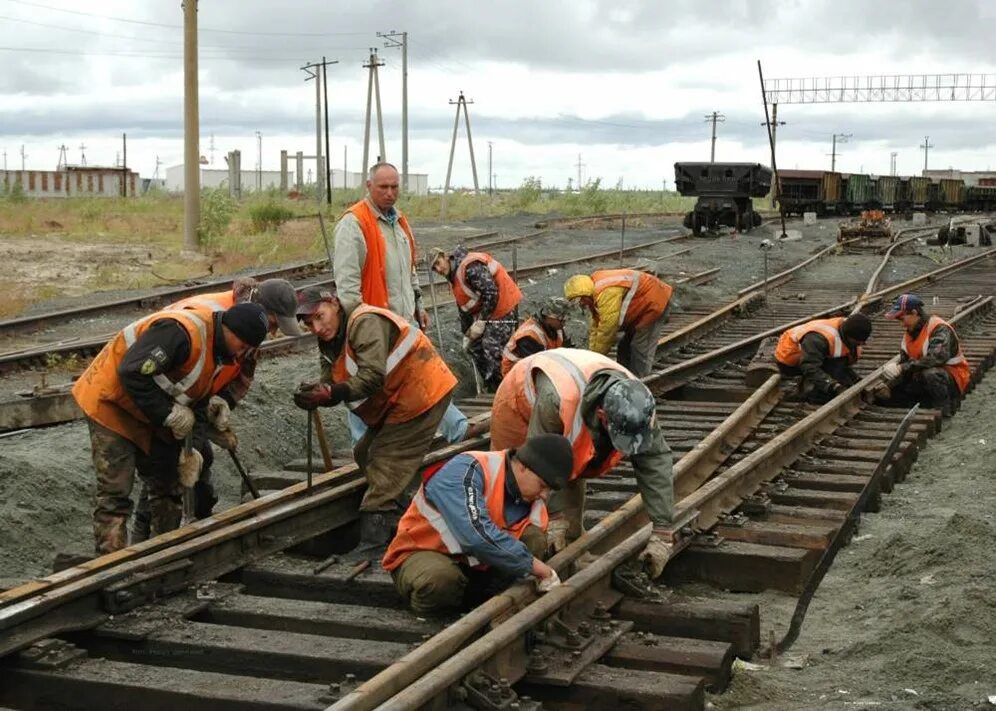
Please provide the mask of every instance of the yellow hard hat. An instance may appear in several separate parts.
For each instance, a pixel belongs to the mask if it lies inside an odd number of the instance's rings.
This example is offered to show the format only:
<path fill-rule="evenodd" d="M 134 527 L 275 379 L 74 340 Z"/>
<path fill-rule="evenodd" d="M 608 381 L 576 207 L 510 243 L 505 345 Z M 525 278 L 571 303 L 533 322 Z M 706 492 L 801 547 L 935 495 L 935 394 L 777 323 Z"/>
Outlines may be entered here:
<path fill-rule="evenodd" d="M 590 276 L 582 274 L 571 276 L 564 284 L 564 296 L 568 299 L 573 299 L 585 296 L 594 296 L 594 282 Z"/>

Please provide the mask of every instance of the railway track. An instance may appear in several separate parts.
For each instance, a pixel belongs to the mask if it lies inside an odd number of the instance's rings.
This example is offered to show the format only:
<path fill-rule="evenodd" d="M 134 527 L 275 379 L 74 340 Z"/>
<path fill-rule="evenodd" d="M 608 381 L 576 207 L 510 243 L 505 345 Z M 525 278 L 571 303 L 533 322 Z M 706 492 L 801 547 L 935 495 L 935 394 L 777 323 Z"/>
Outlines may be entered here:
<path fill-rule="evenodd" d="M 400 610 L 389 577 L 377 570 L 358 574 L 337 565 L 315 574 L 315 559 L 277 553 L 321 534 L 311 552 L 330 553 L 352 519 L 363 485 L 352 465 L 317 476 L 311 492 L 292 470 L 259 482 L 273 493 L 156 539 L 0 594 L 0 702 L 19 708 L 49 704 L 80 708 L 114 699 L 153 708 L 422 708 L 536 708 L 539 700 L 563 707 L 701 708 L 703 689 L 725 687 L 733 657 L 754 655 L 761 644 L 759 612 L 754 604 L 681 599 L 683 581 L 706 581 L 734 591 L 774 587 L 801 595 L 801 606 L 864 510 L 874 507 L 905 474 L 922 443 L 940 427 L 937 412 L 908 413 L 864 404 L 862 394 L 879 379 L 881 367 L 897 350 L 898 326 L 878 320 L 861 365 L 864 380 L 821 409 L 794 401 L 775 375 L 754 391 L 743 386 L 743 357 L 777 318 L 780 329 L 806 316 L 861 307 L 874 313 L 893 294 L 912 288 L 937 299 L 936 312 L 955 319 L 976 379 L 990 366 L 996 346 L 996 317 L 992 314 L 993 251 L 905 282 L 867 293 L 863 283 L 811 294 L 805 306 L 769 297 L 767 306 L 750 301 L 676 324 L 686 337 L 666 343 L 658 368 L 648 380 L 676 455 L 678 510 L 690 529 L 665 574 L 671 595 L 616 572 L 613 586 L 614 569 L 641 549 L 650 531 L 626 467 L 590 485 L 588 533 L 552 560 L 566 585 L 538 599 L 530 586 L 517 585 L 452 623 L 418 619 Z M 597 554 L 595 562 L 578 571 L 576 564 L 585 551 Z M 429 455 L 435 460 L 481 442 L 473 442 Z M 486 419 L 486 400 L 475 406 Z"/>

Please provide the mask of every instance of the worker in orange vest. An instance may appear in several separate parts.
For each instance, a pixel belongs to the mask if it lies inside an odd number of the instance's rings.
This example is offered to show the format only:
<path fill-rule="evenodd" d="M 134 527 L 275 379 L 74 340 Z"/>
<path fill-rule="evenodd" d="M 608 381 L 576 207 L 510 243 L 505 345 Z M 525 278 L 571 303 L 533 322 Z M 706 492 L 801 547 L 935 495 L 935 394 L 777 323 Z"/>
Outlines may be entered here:
<path fill-rule="evenodd" d="M 585 479 L 602 476 L 610 472 L 625 456 L 632 464 L 639 493 L 655 531 L 641 557 L 650 575 L 658 578 L 670 556 L 674 541 L 672 455 L 656 417 L 656 402 L 645 384 L 611 358 L 585 350 L 562 348 L 539 353 L 519 361 L 508 373 L 494 397 L 491 424 L 491 447 L 496 450 L 518 447 L 528 438 L 545 432 L 566 435 L 573 448 L 573 467 L 569 483 L 550 503 L 551 521 L 547 532 L 551 548 L 557 552 L 582 534 L 585 499 Z"/>
<path fill-rule="evenodd" d="M 651 274 L 632 269 L 612 269 L 593 272 L 591 276 L 581 274 L 570 277 L 564 284 L 564 296 L 570 300 L 577 300 L 589 313 L 589 350 L 607 356 L 615 342 L 618 331 L 624 332 L 617 348 L 617 361 L 638 377 L 649 375 L 652 370 L 659 340 L 669 317 L 672 287 Z"/>
<path fill-rule="evenodd" d="M 423 482 L 399 524 L 398 531 L 382 561 L 383 568 L 391 573 L 398 591 L 416 614 L 423 615 L 474 606 L 518 579 L 534 576 L 542 593 L 560 583 L 556 572 L 542 561 L 546 547 L 547 512 L 545 502 L 552 490 L 560 489 L 567 480 L 573 466 L 571 444 L 560 435 L 540 435 L 529 439 L 517 449 L 488 452 L 464 452 L 423 474 Z"/>
<path fill-rule="evenodd" d="M 494 391 L 501 380 L 501 360 L 504 347 L 517 327 L 517 308 L 523 296 L 515 282 L 502 265 L 490 255 L 482 252 L 469 252 L 464 246 L 459 246 L 450 254 L 436 248 L 431 255 L 432 270 L 445 278 L 450 285 L 458 308 L 461 331 L 464 335 L 464 350 L 470 354 L 485 386 L 490 391 Z"/>
<path fill-rule="evenodd" d="M 542 351 L 563 347 L 574 347 L 563 331 L 570 307 L 569 302 L 559 297 L 553 297 L 546 300 L 540 307 L 535 314 L 522 323 L 509 339 L 502 354 L 501 373 L 503 377 L 521 359 Z"/>
<path fill-rule="evenodd" d="M 203 461 L 200 477 L 194 487 L 194 518 L 201 519 L 210 516 L 218 499 L 212 483 L 212 469 L 214 458 L 211 442 L 225 449 L 234 450 L 239 440 L 230 426 L 230 412 L 245 396 L 252 384 L 257 363 L 256 350 L 252 349 L 230 364 L 223 365 L 215 376 L 208 408 L 215 426 L 207 427 L 206 421 L 198 421 L 193 432 L 193 444 L 201 453 Z M 285 279 L 270 279 L 260 282 L 250 277 L 235 278 L 231 290 L 193 295 L 170 304 L 165 310 L 204 308 L 213 311 L 224 311 L 239 303 L 257 303 L 264 308 L 268 324 L 268 333 L 273 336 L 278 330 L 286 336 L 304 335 L 296 318 L 297 296 L 293 285 Z M 148 487 L 143 484 L 136 504 L 130 536 L 130 543 L 145 541 L 149 536 Z"/>
<path fill-rule="evenodd" d="M 957 409 L 971 382 L 970 366 L 962 351 L 957 334 L 952 326 L 940 317 L 926 314 L 922 300 L 916 294 L 903 294 L 897 298 L 891 310 L 886 313 L 886 318 L 900 320 L 905 330 L 901 346 L 899 363 L 886 365 L 885 379 L 891 388 L 891 403 L 909 406 L 918 402 L 926 406 L 939 409 L 945 417 L 950 417 Z"/>
<path fill-rule="evenodd" d="M 153 536 L 175 528 L 180 522 L 178 483 L 191 488 L 199 476 L 203 458 L 195 448 L 187 452 L 183 442 L 191 435 L 198 415 L 214 425 L 215 415 L 207 411 L 215 373 L 264 341 L 267 327 L 264 309 L 256 304 L 240 304 L 221 312 L 199 309 L 160 311 L 130 324 L 107 343 L 76 382 L 71 392 L 88 420 L 97 481 L 94 529 L 97 555 L 111 553 L 126 546 L 126 524 L 132 508 L 131 493 L 136 468 L 149 487 L 150 526 Z"/>
<path fill-rule="evenodd" d="M 301 385 L 293 397 L 296 405 L 306 410 L 343 403 L 366 424 L 366 432 L 354 448 L 354 457 L 368 484 L 360 507 L 360 555 L 365 555 L 389 542 L 400 515 L 405 492 L 429 450 L 437 428 L 450 401 L 456 379 L 429 340 L 417 327 L 389 310 L 361 304 L 347 317 L 333 285 L 307 288 L 299 292 L 298 316 L 326 347 L 325 353 L 332 357 L 329 382 Z"/>
<path fill-rule="evenodd" d="M 861 347 L 871 335 L 872 327 L 870 319 L 863 313 L 855 313 L 845 318 L 816 319 L 786 330 L 780 336 L 774 352 L 774 359 L 782 375 L 788 377 L 801 376 L 799 392 L 808 401 L 819 404 L 825 403 L 860 380 L 851 366 L 860 358 Z"/>

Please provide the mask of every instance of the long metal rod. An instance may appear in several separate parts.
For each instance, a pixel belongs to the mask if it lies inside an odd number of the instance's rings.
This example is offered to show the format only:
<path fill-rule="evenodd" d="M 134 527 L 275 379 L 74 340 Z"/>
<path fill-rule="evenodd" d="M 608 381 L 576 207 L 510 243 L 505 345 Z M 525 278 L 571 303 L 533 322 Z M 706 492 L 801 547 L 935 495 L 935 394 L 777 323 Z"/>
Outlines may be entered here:
<path fill-rule="evenodd" d="M 325 168 L 327 204 L 331 206 L 332 202 L 332 176 L 330 142 L 330 136 L 328 100 L 327 64 L 325 55 L 322 59 L 321 75 L 323 88 L 324 118 L 325 150 Z"/>
<path fill-rule="evenodd" d="M 779 206 L 779 212 L 781 223 L 781 238 L 787 237 L 785 222 L 785 214 L 784 207 L 781 200 L 780 183 L 776 162 L 774 135 L 772 129 L 771 118 L 769 114 L 767 96 L 765 92 L 763 74 L 760 60 L 757 60 L 757 65 L 759 77 L 761 92 L 765 115 L 765 123 L 770 147 L 774 187 L 774 194 Z"/>
<path fill-rule="evenodd" d="M 438 305 L 436 296 L 433 264 L 428 264 L 428 280 L 430 291 L 430 298 L 432 299 L 433 317 L 437 333 L 437 337 L 440 353 L 444 352 L 445 347 L 439 314 Z"/>
<path fill-rule="evenodd" d="M 313 459 L 312 446 L 314 422 L 313 414 L 313 410 L 307 410 L 306 438 L 306 459 L 307 489 L 310 493 L 313 485 Z"/>

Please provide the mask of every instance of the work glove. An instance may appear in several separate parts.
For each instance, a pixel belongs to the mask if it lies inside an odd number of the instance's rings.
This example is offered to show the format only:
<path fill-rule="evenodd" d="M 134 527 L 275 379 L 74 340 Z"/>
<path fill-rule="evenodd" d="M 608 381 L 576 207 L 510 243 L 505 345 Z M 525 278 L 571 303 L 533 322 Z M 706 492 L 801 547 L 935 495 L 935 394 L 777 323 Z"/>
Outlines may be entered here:
<path fill-rule="evenodd" d="M 473 342 L 469 337 L 465 336 L 464 335 L 461 346 L 463 351 L 469 353 Z"/>
<path fill-rule="evenodd" d="M 883 367 L 883 377 L 886 383 L 891 384 L 898 380 L 904 375 L 904 367 L 898 363 L 890 362 Z"/>
<path fill-rule="evenodd" d="M 203 464 L 203 457 L 198 449 L 194 448 L 188 452 L 186 449 L 181 450 L 178 461 L 178 470 L 180 483 L 183 487 L 190 488 L 198 481 Z"/>
<path fill-rule="evenodd" d="M 639 556 L 639 560 L 642 562 L 647 573 L 651 580 L 658 578 L 662 573 L 670 557 L 673 550 L 673 544 L 667 541 L 660 535 L 656 533 L 651 535 L 646 546 Z"/>
<path fill-rule="evenodd" d="M 211 442 L 226 450 L 233 451 L 237 448 L 238 442 L 238 438 L 233 430 L 229 428 L 221 429 L 210 427 L 208 431 L 208 437 Z"/>
<path fill-rule="evenodd" d="M 195 423 L 195 415 L 191 408 L 178 403 L 174 403 L 173 407 L 165 419 L 163 425 L 171 430 L 175 439 L 181 440 L 191 433 Z"/>
<path fill-rule="evenodd" d="M 478 340 L 484 334 L 486 323 L 482 320 L 475 320 L 468 329 L 466 333 L 466 337 L 473 341 Z"/>
<path fill-rule="evenodd" d="M 229 404 L 224 398 L 214 395 L 209 400 L 207 407 L 207 416 L 208 420 L 213 427 L 218 430 L 227 430 L 229 426 L 231 411 Z"/>
<path fill-rule="evenodd" d="M 537 589 L 539 593 L 545 593 L 562 584 L 561 581 L 555 570 L 550 576 L 543 578 L 537 579 Z"/>
<path fill-rule="evenodd" d="M 332 397 L 331 388 L 330 384 L 320 383 L 315 384 L 309 383 L 302 383 L 298 387 L 293 396 L 294 402 L 297 407 L 307 410 L 313 410 L 320 406 L 330 406 Z"/>
<path fill-rule="evenodd" d="M 551 555 L 559 552 L 567 546 L 567 535 L 569 527 L 569 523 L 565 516 L 556 516 L 549 519 L 548 525 L 546 533 L 547 537 L 547 547 L 548 551 Z"/>

